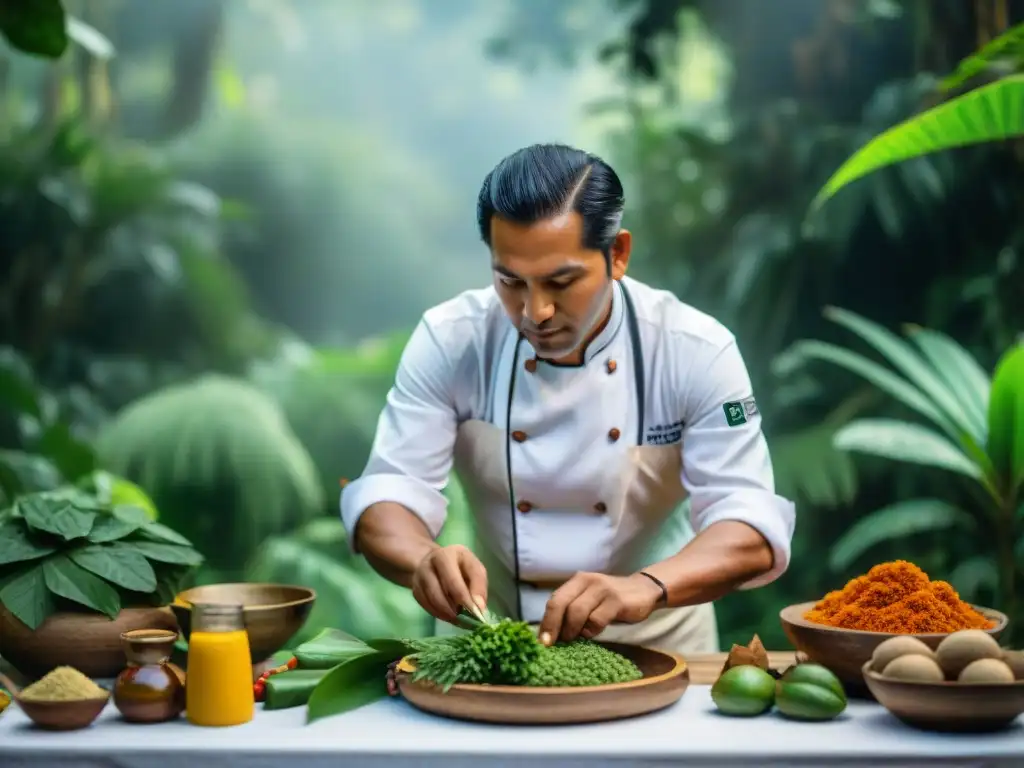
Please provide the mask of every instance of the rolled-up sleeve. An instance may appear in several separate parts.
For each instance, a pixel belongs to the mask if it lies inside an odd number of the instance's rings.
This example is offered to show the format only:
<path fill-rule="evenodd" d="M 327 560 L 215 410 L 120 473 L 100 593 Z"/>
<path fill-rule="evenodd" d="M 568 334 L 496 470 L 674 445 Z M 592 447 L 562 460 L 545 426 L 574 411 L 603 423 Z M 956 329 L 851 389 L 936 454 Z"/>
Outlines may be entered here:
<path fill-rule="evenodd" d="M 685 426 L 682 441 L 683 466 L 682 480 L 691 497 L 691 519 L 695 531 L 700 532 L 716 522 L 727 520 L 743 522 L 757 530 L 770 545 L 773 553 L 773 565 L 769 571 L 742 585 L 741 590 L 768 585 L 785 572 L 789 565 L 796 512 L 792 502 L 776 494 L 772 464 L 747 369 L 734 339 L 730 338 L 726 343 L 716 348 L 709 345 L 698 365 L 687 366 L 689 380 L 683 388 L 685 393 L 683 408 Z"/>
<path fill-rule="evenodd" d="M 382 502 L 394 502 L 407 508 L 422 520 L 435 539 L 440 533 L 447 515 L 447 500 L 443 493 L 452 467 L 457 421 L 453 390 L 453 365 L 433 330 L 425 321 L 420 321 L 401 355 L 394 385 L 388 393 L 385 406 L 378 420 L 377 430 L 367 464 L 361 476 L 344 487 L 340 499 L 341 517 L 351 547 L 355 550 L 355 528 L 361 516 L 371 505 Z"/>

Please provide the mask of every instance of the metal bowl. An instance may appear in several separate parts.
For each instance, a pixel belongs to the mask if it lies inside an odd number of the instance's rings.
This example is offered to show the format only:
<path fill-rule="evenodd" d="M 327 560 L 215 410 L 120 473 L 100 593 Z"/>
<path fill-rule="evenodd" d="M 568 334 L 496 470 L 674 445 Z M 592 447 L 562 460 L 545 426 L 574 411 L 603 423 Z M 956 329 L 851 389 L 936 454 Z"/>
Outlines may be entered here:
<path fill-rule="evenodd" d="M 297 633 L 307 620 L 316 598 L 315 590 L 300 586 L 263 583 L 226 583 L 200 586 L 181 592 L 170 606 L 186 641 L 191 633 L 191 603 L 236 604 L 242 605 L 253 665 L 259 664 L 281 649 L 287 641 Z"/>

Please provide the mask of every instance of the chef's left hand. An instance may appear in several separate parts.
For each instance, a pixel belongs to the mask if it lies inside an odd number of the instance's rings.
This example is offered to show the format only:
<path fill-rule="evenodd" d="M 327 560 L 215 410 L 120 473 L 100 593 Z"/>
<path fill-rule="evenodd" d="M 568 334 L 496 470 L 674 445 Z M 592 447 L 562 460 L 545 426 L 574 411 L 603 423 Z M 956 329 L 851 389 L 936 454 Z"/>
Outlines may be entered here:
<path fill-rule="evenodd" d="M 645 620 L 652 613 L 661 595 L 660 588 L 649 579 L 638 574 L 625 577 L 586 572 L 578 572 L 552 594 L 547 604 L 545 614 L 540 624 L 539 635 L 542 643 L 549 645 L 558 640 L 571 641 L 581 636 L 588 639 L 595 637 L 612 622 L 635 623 Z"/>

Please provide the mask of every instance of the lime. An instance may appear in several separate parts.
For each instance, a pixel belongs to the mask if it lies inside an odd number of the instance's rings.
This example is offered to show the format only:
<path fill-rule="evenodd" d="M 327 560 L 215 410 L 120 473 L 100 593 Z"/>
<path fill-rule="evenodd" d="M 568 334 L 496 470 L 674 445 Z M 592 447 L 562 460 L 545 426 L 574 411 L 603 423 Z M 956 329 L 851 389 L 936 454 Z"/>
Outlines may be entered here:
<path fill-rule="evenodd" d="M 742 665 L 731 668 L 721 675 L 712 687 L 711 696 L 718 710 L 725 714 L 735 716 L 753 716 L 761 714 L 771 708 L 775 693 L 775 679 L 767 672 L 759 667 L 751 665 Z"/>
<path fill-rule="evenodd" d="M 781 678 L 783 682 L 804 683 L 809 683 L 829 690 L 845 703 L 847 698 L 842 683 L 835 674 L 821 664 L 806 663 L 797 665 L 789 669 Z"/>
<path fill-rule="evenodd" d="M 831 688 L 809 682 L 791 682 L 780 680 L 776 687 L 775 704 L 781 714 L 792 719 L 815 721 L 831 720 L 843 712 L 846 707 L 845 696 L 841 697 Z"/>

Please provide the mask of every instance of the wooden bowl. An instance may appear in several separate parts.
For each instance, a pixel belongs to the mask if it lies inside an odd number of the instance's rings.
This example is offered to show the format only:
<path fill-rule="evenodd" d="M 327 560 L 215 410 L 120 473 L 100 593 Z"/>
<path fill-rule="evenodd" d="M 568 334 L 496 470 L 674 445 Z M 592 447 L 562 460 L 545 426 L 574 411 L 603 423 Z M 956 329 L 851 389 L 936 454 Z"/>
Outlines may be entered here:
<path fill-rule="evenodd" d="M 168 608 L 127 608 L 121 611 L 113 621 L 100 614 L 85 612 L 61 612 L 50 615 L 36 630 L 31 630 L 0 605 L 0 655 L 26 679 L 36 680 L 58 666 L 72 666 L 91 678 L 115 678 L 125 666 L 126 660 L 120 637 L 123 632 L 139 629 L 164 629 L 177 632 L 178 627 L 173 613 Z"/>
<path fill-rule="evenodd" d="M 191 630 L 191 603 L 242 604 L 253 664 L 259 664 L 281 648 L 305 624 L 316 598 L 315 591 L 305 587 L 263 583 L 227 583 L 201 586 L 181 592 L 171 606 L 182 633 L 187 641 Z"/>
<path fill-rule="evenodd" d="M 808 660 L 825 666 L 835 674 L 853 695 L 870 694 L 869 688 L 865 684 L 862 668 L 870 660 L 875 649 L 881 642 L 898 635 L 887 633 L 852 630 L 832 627 L 807 621 L 803 617 L 818 601 L 813 601 L 789 606 L 780 612 L 780 620 L 786 635 L 798 650 L 807 656 Z M 987 618 L 996 622 L 994 627 L 986 631 L 997 640 L 1008 625 L 1008 617 L 1004 614 L 989 608 L 972 606 Z M 934 650 L 949 633 L 911 634 Z"/>
<path fill-rule="evenodd" d="M 82 729 L 92 724 L 106 706 L 110 697 L 109 694 L 101 698 L 74 701 L 46 702 L 27 701 L 15 696 L 15 701 L 25 714 L 36 726 L 47 730 L 66 731 Z"/>
<path fill-rule="evenodd" d="M 404 659 L 396 671 L 396 682 L 403 697 L 418 709 L 449 718 L 506 724 L 570 724 L 616 720 L 650 713 L 669 706 L 679 700 L 689 685 L 689 672 L 685 661 L 677 655 L 642 647 L 603 643 L 606 647 L 631 659 L 643 673 L 643 678 L 636 681 L 598 686 L 551 688 L 513 686 L 455 685 L 445 693 L 438 687 L 424 681 L 414 682 L 410 673 L 413 668 Z"/>
<path fill-rule="evenodd" d="M 981 733 L 997 731 L 1009 727 L 1024 711 L 1024 681 L 999 684 L 966 684 L 948 681 L 931 683 L 906 681 L 887 678 L 871 669 L 869 661 L 863 665 L 862 672 L 865 683 L 879 703 L 905 724 L 922 730 L 963 733 Z"/>

